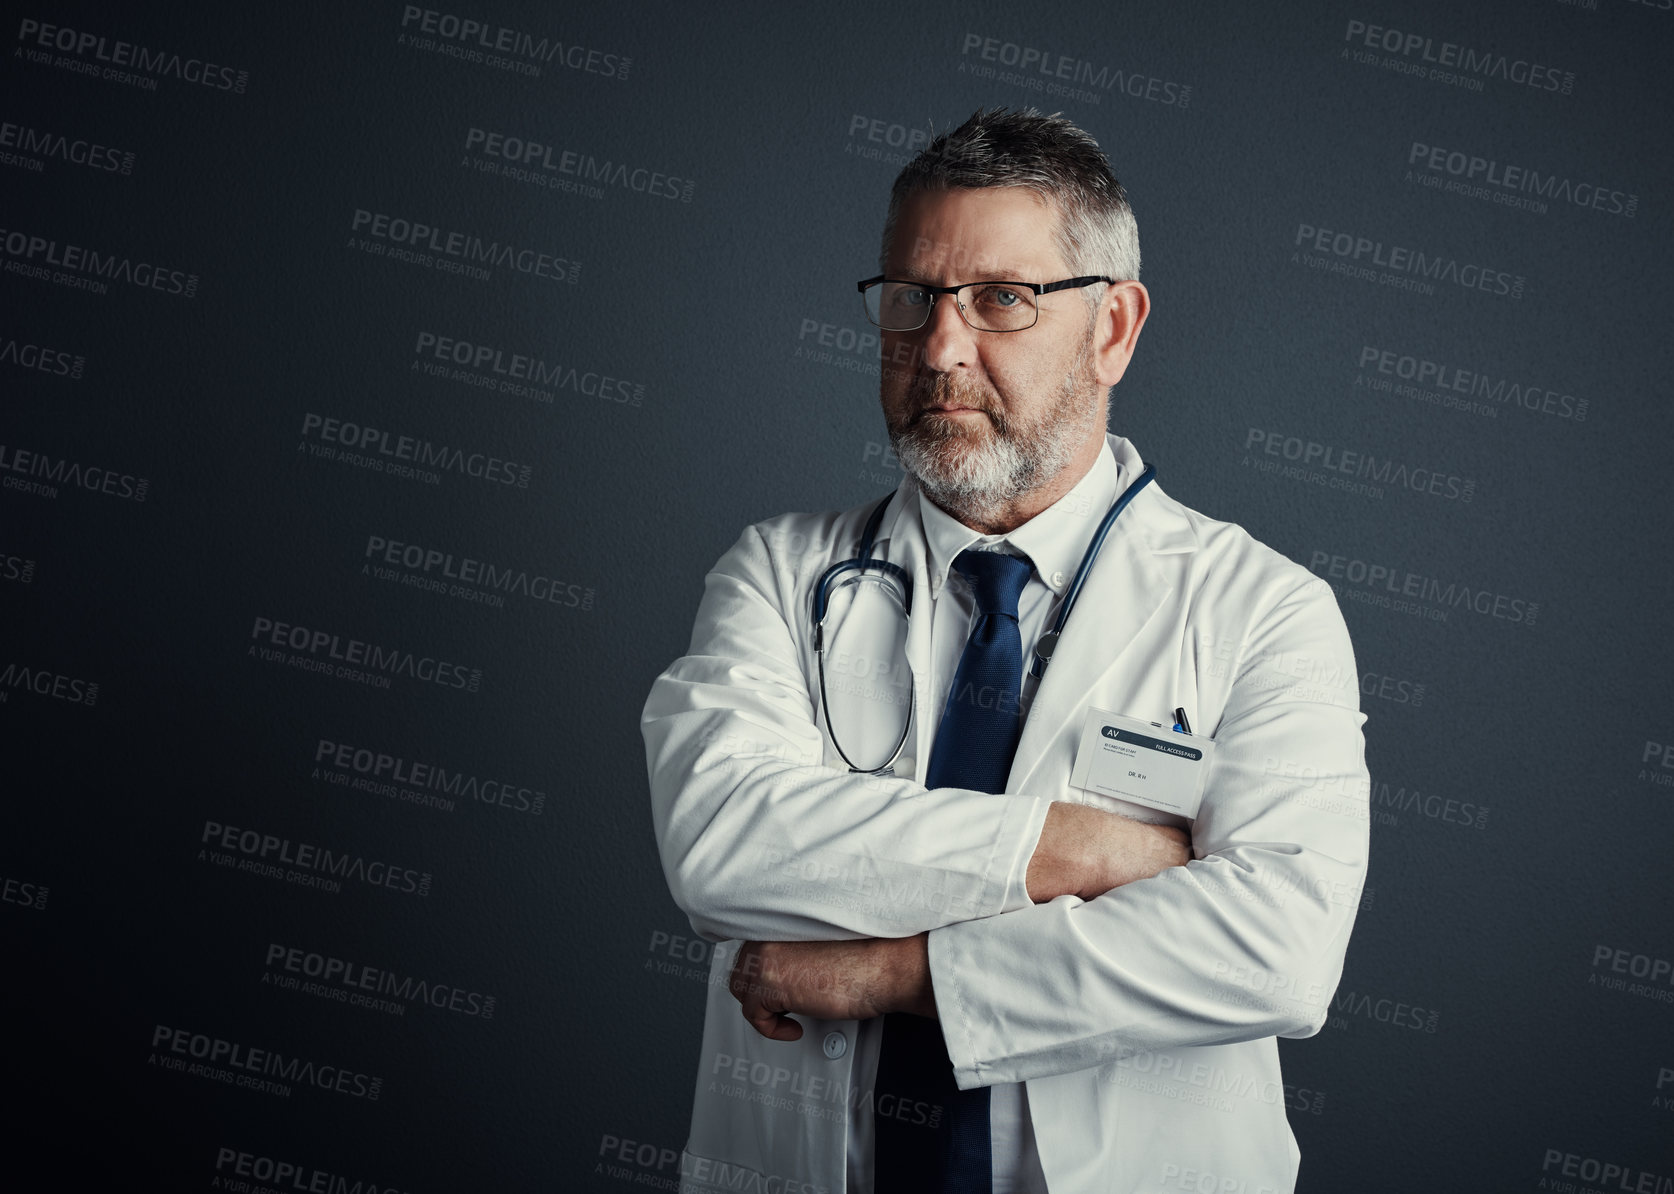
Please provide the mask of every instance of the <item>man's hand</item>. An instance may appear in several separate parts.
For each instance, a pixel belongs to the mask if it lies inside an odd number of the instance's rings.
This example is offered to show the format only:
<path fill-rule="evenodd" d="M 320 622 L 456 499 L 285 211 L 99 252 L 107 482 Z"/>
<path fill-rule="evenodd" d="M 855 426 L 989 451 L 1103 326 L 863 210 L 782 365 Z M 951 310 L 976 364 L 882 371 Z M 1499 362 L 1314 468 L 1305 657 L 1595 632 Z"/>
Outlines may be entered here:
<path fill-rule="evenodd" d="M 741 1003 L 744 1017 L 760 1034 L 774 1040 L 793 1041 L 802 1037 L 803 1027 L 787 1014 L 792 1012 L 824 1019 L 865 1019 L 891 1012 L 909 1012 L 935 1018 L 936 1010 L 928 962 L 927 932 L 912 937 L 812 942 L 745 942 L 734 961 L 728 988 Z"/>
<path fill-rule="evenodd" d="M 1051 803 L 1039 842 L 1026 870 L 1026 891 L 1033 902 L 1044 903 L 1059 895 L 1070 894 L 1089 900 L 1127 883 L 1157 875 L 1168 868 L 1185 864 L 1192 856 L 1189 836 L 1180 829 L 1137 821 L 1093 807 L 1063 802 Z"/>

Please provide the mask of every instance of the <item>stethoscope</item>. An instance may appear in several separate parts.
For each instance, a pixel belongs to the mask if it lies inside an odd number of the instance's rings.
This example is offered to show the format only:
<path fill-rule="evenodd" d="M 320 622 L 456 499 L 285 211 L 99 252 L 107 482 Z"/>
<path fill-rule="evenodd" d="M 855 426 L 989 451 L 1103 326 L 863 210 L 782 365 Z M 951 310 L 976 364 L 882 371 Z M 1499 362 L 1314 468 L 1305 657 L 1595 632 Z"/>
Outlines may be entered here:
<path fill-rule="evenodd" d="M 826 621 L 831 605 L 831 596 L 837 586 L 868 583 L 880 586 L 892 604 L 899 608 L 904 623 L 910 616 L 912 579 L 902 567 L 872 556 L 874 541 L 891 494 L 884 497 L 872 511 L 864 527 L 857 557 L 834 564 L 823 573 L 815 589 L 813 607 L 814 643 L 819 669 L 821 707 L 835 748 L 853 773 L 881 774 L 889 770 L 902 751 L 911 725 L 910 709 L 915 687 L 910 681 L 906 699 L 909 714 L 886 762 L 871 770 L 856 766 L 837 738 L 832 722 L 825 675 Z M 1155 476 L 1155 467 L 1146 463 L 1139 477 L 1118 496 L 1096 530 L 1073 577 L 1052 629 L 1040 635 L 1030 666 L 1030 675 L 1039 680 L 1045 673 L 1086 578 L 1113 523 L 1130 502 Z M 876 571 L 876 579 L 867 575 Z"/>

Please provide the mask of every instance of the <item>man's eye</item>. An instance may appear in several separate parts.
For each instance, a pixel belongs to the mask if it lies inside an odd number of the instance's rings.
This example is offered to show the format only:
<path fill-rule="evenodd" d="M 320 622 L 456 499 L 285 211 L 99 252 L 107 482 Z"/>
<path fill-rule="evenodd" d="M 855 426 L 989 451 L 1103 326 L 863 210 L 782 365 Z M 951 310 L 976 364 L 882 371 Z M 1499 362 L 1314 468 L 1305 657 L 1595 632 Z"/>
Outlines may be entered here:
<path fill-rule="evenodd" d="M 987 302 L 998 307 L 1007 308 L 1013 307 L 1023 302 L 1022 296 L 1015 291 L 1010 289 L 997 287 L 988 287 L 979 297 L 979 301 Z"/>
<path fill-rule="evenodd" d="M 897 311 L 922 309 L 929 303 L 929 294 L 922 289 L 908 286 L 892 286 L 886 289 L 884 299 L 885 305 L 891 310 Z"/>

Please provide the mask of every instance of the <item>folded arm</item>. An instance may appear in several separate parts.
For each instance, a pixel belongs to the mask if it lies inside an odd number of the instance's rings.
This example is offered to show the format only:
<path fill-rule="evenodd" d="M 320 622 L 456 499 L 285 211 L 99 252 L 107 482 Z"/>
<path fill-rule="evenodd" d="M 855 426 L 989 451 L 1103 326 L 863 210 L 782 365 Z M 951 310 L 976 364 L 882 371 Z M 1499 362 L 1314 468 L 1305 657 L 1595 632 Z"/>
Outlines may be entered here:
<path fill-rule="evenodd" d="M 746 941 L 734 959 L 728 988 L 741 1004 L 744 1017 L 762 1035 L 782 1041 L 799 1040 L 803 1030 L 791 1013 L 826 1019 L 866 1019 L 892 1012 L 906 1012 L 932 1018 L 939 1017 L 929 965 L 929 932 L 921 932 L 909 937 L 807 942 Z M 1187 863 L 1190 842 L 1180 830 L 1134 822 L 1084 806 L 1056 802 L 1051 805 L 1038 846 L 1028 865 L 1028 892 L 1033 901 L 1043 901 L 1065 893 L 1091 898 L 1113 888 Z"/>
<path fill-rule="evenodd" d="M 905 936 L 1015 909 L 1064 893 L 1092 895 L 1139 873 L 1154 873 L 1153 859 L 1170 851 L 1183 860 L 1183 837 L 1093 810 L 1023 795 L 996 795 L 955 788 L 927 789 L 910 779 L 855 775 L 822 764 L 823 743 L 798 644 L 786 615 L 802 598 L 792 578 L 775 570 L 759 530 L 750 526 L 707 576 L 689 651 L 655 680 L 641 718 L 660 857 L 671 893 L 699 933 L 712 940 L 819 941 Z M 1109 825 L 1095 835 L 1088 817 Z"/>
<path fill-rule="evenodd" d="M 1205 799 L 1192 831 L 1195 860 L 1088 900 L 1072 895 L 983 920 L 941 927 L 929 934 L 928 949 L 935 999 L 960 1088 L 1016 1081 L 1097 1066 L 1127 1050 L 1221 1044 L 1273 1036 L 1307 1036 L 1320 1029 L 1339 977 L 1363 882 L 1367 855 L 1367 781 L 1352 652 L 1335 602 L 1322 586 L 1303 585 L 1256 623 L 1215 735 L 1217 746 Z M 1300 683 L 1286 661 L 1311 660 L 1309 674 L 1348 678 L 1333 685 Z"/>
<path fill-rule="evenodd" d="M 821 940 L 901 936 L 1027 904 L 1022 871 L 1045 821 L 1047 800 L 925 788 L 909 779 L 851 774 L 822 764 L 823 740 L 793 630 L 799 591 L 792 577 L 774 568 L 759 528 L 751 526 L 708 574 L 689 649 L 654 681 L 641 718 L 660 856 L 671 893 L 699 933 L 713 940 Z"/>

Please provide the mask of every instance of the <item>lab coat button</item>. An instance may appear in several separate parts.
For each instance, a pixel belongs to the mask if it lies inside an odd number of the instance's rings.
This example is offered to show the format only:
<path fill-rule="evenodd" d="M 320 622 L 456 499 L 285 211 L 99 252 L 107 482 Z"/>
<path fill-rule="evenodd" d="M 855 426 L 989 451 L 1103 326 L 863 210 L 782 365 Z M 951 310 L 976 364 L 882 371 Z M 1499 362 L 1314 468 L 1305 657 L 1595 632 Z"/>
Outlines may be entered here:
<path fill-rule="evenodd" d="M 839 1032 L 831 1032 L 824 1038 L 823 1045 L 825 1055 L 830 1059 L 836 1060 L 840 1058 L 846 1053 L 847 1043 L 843 1034 Z"/>

